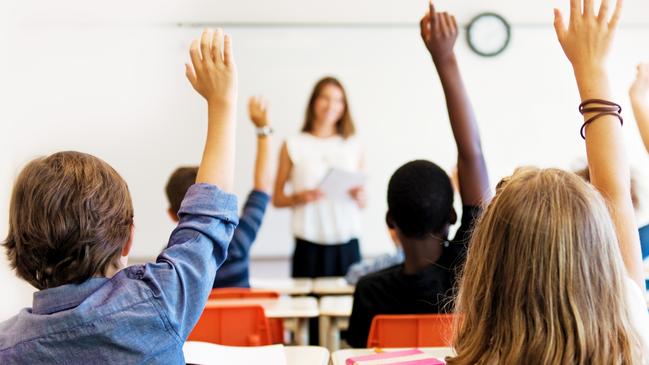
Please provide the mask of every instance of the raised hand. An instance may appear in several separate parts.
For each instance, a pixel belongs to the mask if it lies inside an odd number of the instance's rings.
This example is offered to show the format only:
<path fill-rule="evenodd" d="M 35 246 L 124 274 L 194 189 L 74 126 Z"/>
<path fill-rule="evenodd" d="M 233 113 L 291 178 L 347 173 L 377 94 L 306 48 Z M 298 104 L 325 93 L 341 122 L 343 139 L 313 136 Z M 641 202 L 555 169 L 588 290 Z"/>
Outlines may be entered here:
<path fill-rule="evenodd" d="M 195 90 L 205 98 L 210 103 L 235 103 L 237 95 L 237 73 L 232 51 L 231 39 L 228 35 L 224 35 L 222 29 L 213 30 L 207 29 L 202 34 L 200 41 L 195 39 L 190 48 L 191 64 L 186 64 L 186 75 Z"/>
<path fill-rule="evenodd" d="M 458 36 L 458 29 L 455 17 L 445 12 L 436 12 L 432 0 L 429 4 L 429 10 L 420 21 L 420 30 L 422 38 L 435 63 L 444 62 L 453 58 L 454 55 L 453 48 Z"/>
<path fill-rule="evenodd" d="M 263 127 L 269 125 L 268 116 L 268 103 L 266 99 L 260 96 L 254 96 L 249 99 L 248 108 L 249 115 L 256 127 Z"/>
<path fill-rule="evenodd" d="M 594 0 L 583 0 L 583 8 L 581 0 L 571 0 L 570 20 L 567 29 L 564 22 L 563 16 L 559 10 L 555 9 L 555 19 L 554 23 L 557 36 L 565 54 L 572 64 L 576 73 L 598 71 L 603 68 L 610 49 L 621 13 L 622 5 L 622 0 L 618 0 L 611 16 L 610 0 L 602 0 L 599 11 L 595 14 Z"/>
<path fill-rule="evenodd" d="M 636 78 L 631 87 L 629 93 L 631 97 L 632 101 L 640 101 L 647 102 L 646 98 L 649 92 L 649 63 L 643 63 L 638 65 Z"/>

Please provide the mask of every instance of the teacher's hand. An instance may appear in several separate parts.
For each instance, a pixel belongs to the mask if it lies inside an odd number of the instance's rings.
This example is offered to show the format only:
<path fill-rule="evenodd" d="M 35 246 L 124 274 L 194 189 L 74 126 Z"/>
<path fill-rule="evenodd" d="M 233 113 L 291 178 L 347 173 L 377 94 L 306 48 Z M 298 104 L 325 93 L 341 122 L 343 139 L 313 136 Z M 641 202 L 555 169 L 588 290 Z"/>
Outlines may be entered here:
<path fill-rule="evenodd" d="M 364 187 L 363 186 L 359 186 L 349 190 L 349 193 L 352 198 L 358 205 L 361 209 L 365 208 L 367 202 L 367 198 Z"/>
<path fill-rule="evenodd" d="M 293 205 L 303 205 L 309 203 L 314 202 L 324 197 L 324 193 L 317 189 L 308 190 L 296 193 L 292 196 Z"/>

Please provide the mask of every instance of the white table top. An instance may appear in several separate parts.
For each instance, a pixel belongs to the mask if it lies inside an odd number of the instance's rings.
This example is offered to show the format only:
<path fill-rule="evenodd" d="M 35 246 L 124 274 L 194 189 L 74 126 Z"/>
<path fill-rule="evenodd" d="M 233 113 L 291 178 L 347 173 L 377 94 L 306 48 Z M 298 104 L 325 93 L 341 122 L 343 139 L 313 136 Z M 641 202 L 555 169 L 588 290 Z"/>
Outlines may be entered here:
<path fill-rule="evenodd" d="M 311 279 L 303 278 L 294 279 L 296 278 L 277 279 L 255 278 L 250 278 L 251 288 L 259 289 L 272 290 L 284 295 L 306 295 L 311 293 L 313 288 L 313 283 Z"/>
<path fill-rule="evenodd" d="M 344 278 L 340 277 L 324 277 L 314 279 L 313 284 L 313 293 L 320 295 L 329 295 L 354 294 L 354 286 L 349 285 Z"/>
<path fill-rule="evenodd" d="M 287 365 L 306 365 L 304 364 L 313 365 L 329 365 L 330 353 L 326 348 L 317 346 L 286 346 L 285 349 L 287 361 Z"/>
<path fill-rule="evenodd" d="M 255 298 L 247 299 L 226 299 L 208 300 L 206 307 L 241 305 L 261 305 L 264 309 L 265 313 L 268 318 L 310 318 L 319 316 L 318 304 L 316 299 L 312 297 L 297 297 L 283 296 L 278 299 L 259 299 Z"/>
<path fill-rule="evenodd" d="M 345 365 L 345 361 L 349 358 L 359 356 L 374 354 L 376 353 L 374 349 L 347 349 L 343 350 L 339 350 L 332 353 L 332 365 Z M 420 350 L 437 358 L 441 360 L 444 360 L 446 356 L 450 356 L 454 355 L 452 348 L 446 347 L 435 347 L 433 348 L 420 348 Z M 410 348 L 394 348 L 392 349 L 383 349 L 384 352 L 404 350 L 412 349 Z"/>
<path fill-rule="evenodd" d="M 189 341 L 184 344 L 183 349 L 185 359 L 188 363 L 204 365 L 221 364 L 254 365 L 262 363 L 266 364 L 291 365 L 301 365 L 305 364 L 314 365 L 327 365 L 329 361 L 329 352 L 326 348 L 313 346 L 287 346 L 279 345 L 252 347 L 244 347 L 226 346 L 209 343 Z"/>
<path fill-rule="evenodd" d="M 353 303 L 353 296 L 349 295 L 343 295 L 341 296 L 325 296 L 321 297 L 319 303 L 319 307 L 320 315 L 324 316 L 335 317 L 348 317 L 351 315 Z"/>

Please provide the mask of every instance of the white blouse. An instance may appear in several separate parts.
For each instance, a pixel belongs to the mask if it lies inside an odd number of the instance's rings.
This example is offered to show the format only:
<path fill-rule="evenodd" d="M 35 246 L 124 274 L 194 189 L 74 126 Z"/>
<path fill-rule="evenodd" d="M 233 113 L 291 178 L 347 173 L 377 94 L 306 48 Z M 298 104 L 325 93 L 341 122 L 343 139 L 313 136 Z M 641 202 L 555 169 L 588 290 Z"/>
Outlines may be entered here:
<path fill-rule="evenodd" d="M 291 171 L 290 180 L 293 191 L 298 192 L 317 188 L 331 168 L 336 168 L 353 172 L 359 172 L 362 155 L 362 149 L 356 138 L 352 137 L 345 139 L 340 136 L 336 136 L 325 138 L 316 137 L 308 133 L 302 133 L 287 140 L 287 150 L 293 166 Z M 311 242 L 328 245 L 345 243 L 354 238 L 359 238 L 361 231 L 361 218 L 360 209 L 355 201 L 350 197 L 346 199 L 333 199 L 325 196 L 318 201 L 299 206 L 293 208 L 292 230 L 295 236 Z"/>

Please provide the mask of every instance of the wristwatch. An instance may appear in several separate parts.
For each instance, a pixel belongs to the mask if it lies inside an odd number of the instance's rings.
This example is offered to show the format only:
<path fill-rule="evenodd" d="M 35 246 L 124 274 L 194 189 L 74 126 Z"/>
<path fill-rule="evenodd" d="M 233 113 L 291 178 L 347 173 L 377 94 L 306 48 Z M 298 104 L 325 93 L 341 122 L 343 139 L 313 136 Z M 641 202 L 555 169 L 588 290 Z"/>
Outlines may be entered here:
<path fill-rule="evenodd" d="M 257 136 L 263 137 L 270 136 L 275 131 L 269 126 L 262 126 L 264 127 L 260 127 L 256 128 L 256 132 Z"/>

